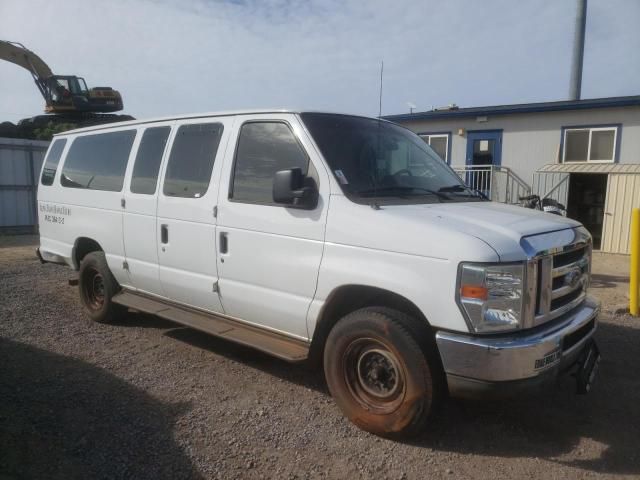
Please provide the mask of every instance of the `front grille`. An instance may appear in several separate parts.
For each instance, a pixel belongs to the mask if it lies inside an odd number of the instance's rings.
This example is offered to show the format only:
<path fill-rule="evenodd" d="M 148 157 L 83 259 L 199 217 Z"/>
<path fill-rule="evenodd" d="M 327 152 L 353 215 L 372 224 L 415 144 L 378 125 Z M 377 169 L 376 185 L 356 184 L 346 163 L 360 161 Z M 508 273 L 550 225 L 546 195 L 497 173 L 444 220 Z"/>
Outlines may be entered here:
<path fill-rule="evenodd" d="M 534 325 L 539 325 L 558 317 L 571 310 L 585 298 L 589 277 L 590 253 L 591 249 L 589 244 L 583 244 L 575 248 L 570 248 L 558 253 L 542 257 L 537 261 L 538 288 L 536 296 Z"/>
<path fill-rule="evenodd" d="M 553 268 L 560 267 L 575 263 L 581 259 L 585 254 L 586 247 L 582 247 L 565 253 L 561 253 L 554 255 L 553 260 Z"/>
<path fill-rule="evenodd" d="M 553 312 L 566 305 L 569 304 L 582 295 L 583 289 L 578 288 L 567 294 L 558 298 L 551 300 L 550 311 Z"/>

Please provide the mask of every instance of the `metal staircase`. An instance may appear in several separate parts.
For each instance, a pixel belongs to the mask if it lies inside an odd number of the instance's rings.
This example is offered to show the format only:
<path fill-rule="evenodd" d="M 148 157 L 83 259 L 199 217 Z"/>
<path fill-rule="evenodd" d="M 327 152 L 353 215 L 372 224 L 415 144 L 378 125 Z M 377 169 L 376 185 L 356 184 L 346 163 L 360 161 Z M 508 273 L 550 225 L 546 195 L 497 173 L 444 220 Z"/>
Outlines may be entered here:
<path fill-rule="evenodd" d="M 452 166 L 453 169 L 469 187 L 480 191 L 493 201 L 511 204 L 519 204 L 519 197 L 530 195 L 532 190 L 529 185 L 509 168 L 507 167 L 491 165 L 481 165 L 477 166 Z"/>

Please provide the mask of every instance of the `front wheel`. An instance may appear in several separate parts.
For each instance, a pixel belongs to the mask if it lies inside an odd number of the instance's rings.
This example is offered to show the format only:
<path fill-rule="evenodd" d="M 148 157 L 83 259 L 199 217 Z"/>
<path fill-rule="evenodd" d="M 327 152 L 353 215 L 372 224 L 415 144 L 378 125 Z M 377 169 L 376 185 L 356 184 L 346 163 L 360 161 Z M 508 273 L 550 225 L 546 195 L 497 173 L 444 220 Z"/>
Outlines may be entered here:
<path fill-rule="evenodd" d="M 110 323 L 116 320 L 124 310 L 122 307 L 112 302 L 112 297 L 119 291 L 119 287 L 108 266 L 104 253 L 100 251 L 88 253 L 82 260 L 79 271 L 79 291 L 81 301 L 92 320 L 102 323 Z"/>
<path fill-rule="evenodd" d="M 430 361 L 418 342 L 426 343 L 413 326 L 417 324 L 413 318 L 395 310 L 380 308 L 365 308 L 347 315 L 336 324 L 328 336 L 324 356 L 324 369 L 329 390 L 345 416 L 362 429 L 381 436 L 394 437 L 415 435 L 423 429 L 442 392 L 436 377 L 436 365 Z"/>

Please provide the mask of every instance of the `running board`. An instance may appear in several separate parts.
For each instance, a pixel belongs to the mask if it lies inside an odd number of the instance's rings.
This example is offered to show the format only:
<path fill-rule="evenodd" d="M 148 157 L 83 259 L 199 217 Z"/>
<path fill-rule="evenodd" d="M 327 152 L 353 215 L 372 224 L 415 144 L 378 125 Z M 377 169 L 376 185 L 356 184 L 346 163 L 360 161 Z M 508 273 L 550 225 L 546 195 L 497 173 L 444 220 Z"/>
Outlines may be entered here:
<path fill-rule="evenodd" d="M 114 296 L 112 302 L 136 310 L 148 313 L 237 343 L 246 346 L 251 347 L 286 361 L 291 362 L 300 362 L 307 359 L 310 345 L 306 342 L 254 326 L 226 317 L 178 305 L 133 292 L 124 290 Z"/>

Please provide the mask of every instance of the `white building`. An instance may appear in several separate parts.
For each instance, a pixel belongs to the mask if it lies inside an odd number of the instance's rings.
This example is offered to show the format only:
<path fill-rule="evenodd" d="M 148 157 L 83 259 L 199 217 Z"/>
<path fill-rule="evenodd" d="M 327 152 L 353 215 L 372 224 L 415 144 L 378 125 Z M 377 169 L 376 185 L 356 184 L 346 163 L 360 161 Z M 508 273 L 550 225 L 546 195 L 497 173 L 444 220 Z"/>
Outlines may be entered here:
<path fill-rule="evenodd" d="M 629 223 L 631 207 L 640 207 L 640 96 L 622 97 L 466 108 L 451 107 L 429 111 L 383 117 L 411 129 L 419 135 L 473 186 L 490 192 L 494 200 L 516 203 L 518 196 L 529 192 L 554 198 L 567 205 L 569 216 L 583 222 L 594 236 L 594 246 L 606 252 L 628 253 Z"/>

